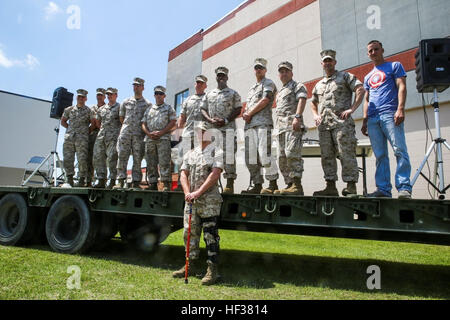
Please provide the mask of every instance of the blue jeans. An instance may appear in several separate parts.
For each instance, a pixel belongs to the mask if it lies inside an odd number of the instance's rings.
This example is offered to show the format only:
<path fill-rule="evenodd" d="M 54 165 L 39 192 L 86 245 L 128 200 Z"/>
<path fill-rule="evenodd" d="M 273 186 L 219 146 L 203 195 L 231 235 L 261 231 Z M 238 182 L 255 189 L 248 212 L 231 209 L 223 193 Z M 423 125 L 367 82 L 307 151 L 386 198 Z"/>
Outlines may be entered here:
<path fill-rule="evenodd" d="M 412 187 L 410 182 L 411 166 L 406 144 L 404 129 L 404 123 L 398 126 L 395 125 L 394 118 L 394 113 L 387 113 L 368 118 L 368 131 L 371 143 L 376 159 L 376 172 L 375 177 L 377 189 L 388 196 L 392 196 L 391 192 L 392 188 L 390 176 L 390 170 L 387 140 L 391 144 L 397 161 L 397 168 L 395 178 L 396 190 L 401 191 L 406 190 L 412 192 Z"/>

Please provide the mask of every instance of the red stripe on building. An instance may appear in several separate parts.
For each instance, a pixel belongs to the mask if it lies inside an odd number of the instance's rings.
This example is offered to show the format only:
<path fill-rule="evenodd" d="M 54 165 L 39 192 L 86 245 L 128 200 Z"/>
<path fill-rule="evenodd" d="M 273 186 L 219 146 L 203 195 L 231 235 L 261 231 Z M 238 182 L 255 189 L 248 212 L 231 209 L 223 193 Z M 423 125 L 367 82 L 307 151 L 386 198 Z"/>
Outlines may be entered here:
<path fill-rule="evenodd" d="M 197 44 L 203 40 L 203 30 L 200 30 L 200 31 L 191 37 L 169 52 L 169 62 L 177 57 Z"/>
<path fill-rule="evenodd" d="M 316 1 L 317 0 L 293 0 L 288 3 L 280 7 L 274 11 L 261 18 L 250 24 L 233 34 L 215 44 L 203 52 L 203 61 L 211 57 L 228 48 L 252 35 L 284 18 L 293 13 L 299 10 Z"/>
<path fill-rule="evenodd" d="M 402 64 L 406 72 L 410 71 L 415 70 L 415 54 L 418 48 L 414 48 L 409 50 L 399 53 L 393 55 L 385 58 L 386 61 L 392 62 L 396 61 Z M 346 71 L 353 74 L 362 82 L 364 81 L 364 77 L 373 69 L 374 66 L 372 62 L 361 65 L 345 70 Z M 314 86 L 323 78 L 319 78 L 306 82 L 305 85 L 308 91 L 308 96 L 311 97 Z"/>

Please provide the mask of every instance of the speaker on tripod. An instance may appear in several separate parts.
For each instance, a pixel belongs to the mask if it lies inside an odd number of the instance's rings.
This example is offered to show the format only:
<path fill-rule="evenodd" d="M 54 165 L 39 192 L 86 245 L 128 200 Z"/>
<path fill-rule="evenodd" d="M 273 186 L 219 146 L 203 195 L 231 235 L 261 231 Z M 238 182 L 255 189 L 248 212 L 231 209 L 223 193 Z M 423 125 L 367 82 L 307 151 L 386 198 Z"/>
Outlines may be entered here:
<path fill-rule="evenodd" d="M 74 94 L 69 92 L 68 92 L 66 88 L 60 87 L 55 90 L 53 94 L 52 104 L 50 112 L 50 118 L 56 119 L 60 119 L 62 116 L 65 109 L 66 108 L 72 105 L 73 99 Z"/>
<path fill-rule="evenodd" d="M 444 38 L 440 39 L 429 39 L 420 41 L 419 49 L 415 56 L 416 60 L 417 90 L 421 93 L 434 92 L 434 101 L 433 105 L 435 117 L 436 131 L 436 136 L 427 152 L 414 177 L 410 183 L 414 186 L 420 174 L 439 194 L 439 199 L 444 200 L 446 192 L 450 187 L 450 184 L 446 186 L 444 178 L 444 165 L 442 152 L 443 146 L 450 150 L 450 146 L 444 138 L 442 138 L 441 133 L 439 110 L 438 92 L 442 92 L 450 86 L 450 38 Z M 436 167 L 439 178 L 439 185 L 435 184 L 422 174 L 423 169 L 433 151 L 435 151 L 437 159 Z"/>
<path fill-rule="evenodd" d="M 428 39 L 420 41 L 419 49 L 415 56 L 417 88 L 418 92 L 423 93 L 427 93 L 434 92 L 435 88 L 438 92 L 442 92 L 450 86 L 450 38 L 443 38 L 441 39 Z"/>

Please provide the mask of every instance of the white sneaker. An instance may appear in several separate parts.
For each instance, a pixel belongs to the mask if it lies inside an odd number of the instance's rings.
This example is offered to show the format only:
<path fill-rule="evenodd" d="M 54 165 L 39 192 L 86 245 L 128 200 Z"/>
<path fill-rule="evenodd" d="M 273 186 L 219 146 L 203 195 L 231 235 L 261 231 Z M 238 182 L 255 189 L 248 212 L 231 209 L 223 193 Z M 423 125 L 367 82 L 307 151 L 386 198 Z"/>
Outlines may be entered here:
<path fill-rule="evenodd" d="M 411 192 L 407 190 L 402 190 L 400 191 L 399 191 L 398 195 L 398 199 L 411 199 Z"/>

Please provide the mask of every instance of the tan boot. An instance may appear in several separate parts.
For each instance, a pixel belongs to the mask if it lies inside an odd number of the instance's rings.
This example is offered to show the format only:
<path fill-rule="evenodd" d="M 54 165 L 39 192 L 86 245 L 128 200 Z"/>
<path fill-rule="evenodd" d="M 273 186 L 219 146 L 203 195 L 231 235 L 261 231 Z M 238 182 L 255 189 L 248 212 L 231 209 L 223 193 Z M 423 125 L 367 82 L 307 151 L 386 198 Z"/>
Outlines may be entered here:
<path fill-rule="evenodd" d="M 198 263 L 197 260 L 193 260 L 191 259 L 189 263 L 188 276 L 194 276 L 199 273 Z M 183 265 L 183 267 L 176 271 L 172 273 L 172 276 L 175 278 L 184 278 L 185 276 L 185 265 Z"/>
<path fill-rule="evenodd" d="M 281 191 L 283 190 L 275 190 L 274 193 L 274 195 L 281 195 Z M 292 185 L 292 183 L 288 183 L 286 189 L 289 189 Z"/>
<path fill-rule="evenodd" d="M 98 179 L 96 183 L 94 184 L 93 188 L 104 189 L 106 186 L 106 179 Z"/>
<path fill-rule="evenodd" d="M 294 181 L 290 187 L 286 189 L 281 190 L 281 195 L 299 195 L 303 196 L 304 194 L 303 189 L 301 183 L 301 179 L 299 178 L 294 178 Z"/>
<path fill-rule="evenodd" d="M 86 185 L 85 179 L 83 176 L 81 179 L 80 177 L 78 183 L 75 184 L 75 187 L 79 188 L 83 188 L 87 186 Z"/>
<path fill-rule="evenodd" d="M 225 194 L 234 194 L 234 179 L 227 179 L 227 183 L 226 187 L 223 192 Z"/>
<path fill-rule="evenodd" d="M 320 191 L 314 192 L 313 196 L 339 196 L 339 193 L 336 187 L 336 182 L 334 181 L 326 181 L 327 185 L 325 189 Z"/>
<path fill-rule="evenodd" d="M 164 184 L 162 191 L 163 192 L 167 192 L 171 191 L 171 183 L 169 182 L 163 182 L 163 186 Z"/>
<path fill-rule="evenodd" d="M 269 187 L 267 188 L 265 188 L 261 190 L 261 194 L 273 194 L 274 192 L 274 191 L 278 190 L 277 180 L 273 180 L 271 182 L 270 180 Z"/>
<path fill-rule="evenodd" d="M 74 183 L 73 176 L 67 176 L 67 182 L 72 188 L 74 185 Z"/>
<path fill-rule="evenodd" d="M 208 266 L 206 275 L 204 277 L 201 282 L 203 286 L 204 285 L 212 285 L 216 283 L 219 276 L 218 273 L 218 268 L 217 264 L 211 263 L 213 262 L 208 261 Z"/>
<path fill-rule="evenodd" d="M 260 194 L 262 189 L 262 184 L 255 184 L 254 187 L 248 190 L 245 190 L 240 193 L 242 194 Z"/>
<path fill-rule="evenodd" d="M 118 179 L 118 183 L 113 187 L 114 190 L 119 189 L 123 189 L 124 187 L 125 179 Z"/>
<path fill-rule="evenodd" d="M 342 194 L 344 196 L 346 196 L 357 195 L 357 191 L 356 184 L 355 182 L 348 182 L 347 185 L 347 187 L 343 189 Z"/>

